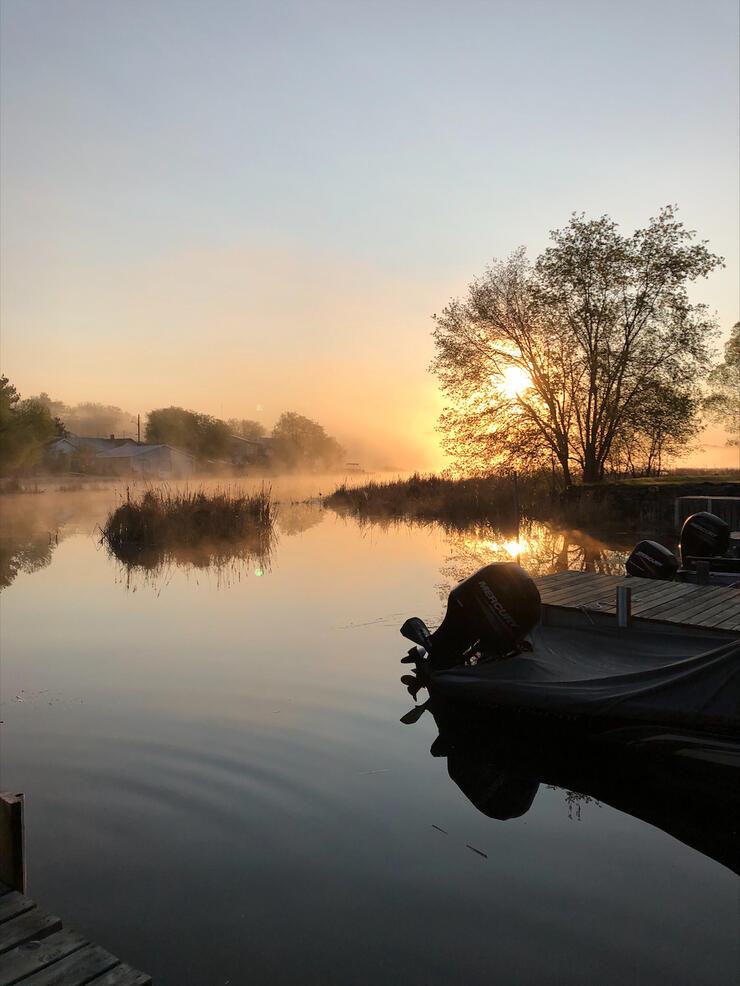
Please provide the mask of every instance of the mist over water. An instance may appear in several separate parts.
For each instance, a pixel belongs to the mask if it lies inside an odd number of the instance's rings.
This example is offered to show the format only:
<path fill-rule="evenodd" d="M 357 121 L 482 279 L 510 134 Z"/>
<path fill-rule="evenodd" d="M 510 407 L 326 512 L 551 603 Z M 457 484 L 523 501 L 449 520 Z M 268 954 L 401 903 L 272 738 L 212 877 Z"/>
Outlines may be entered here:
<path fill-rule="evenodd" d="M 405 647 L 397 628 L 412 613 L 436 625 L 452 584 L 484 563 L 516 557 L 534 575 L 570 567 L 619 572 L 638 534 L 594 535 L 522 523 L 519 539 L 482 523 L 448 533 L 437 524 L 359 523 L 322 505 L 333 484 L 327 476 L 268 479 L 279 505 L 276 544 L 264 566 L 237 555 L 221 568 L 185 561 L 154 573 L 131 569 L 105 552 L 98 529 L 126 491 L 120 483 L 86 490 L 3 496 L 0 504 L 2 561 L 0 703 L 0 784 L 26 793 L 29 893 L 43 906 L 166 986 L 228 982 L 413 984 L 559 982 L 621 983 L 635 979 L 653 984 L 734 983 L 737 969 L 737 882 L 730 870 L 651 825 L 557 787 L 542 787 L 523 817 L 498 822 L 477 810 L 448 776 L 445 761 L 428 755 L 437 730 L 428 714 L 411 728 L 398 722 L 412 702 L 398 680 Z"/>

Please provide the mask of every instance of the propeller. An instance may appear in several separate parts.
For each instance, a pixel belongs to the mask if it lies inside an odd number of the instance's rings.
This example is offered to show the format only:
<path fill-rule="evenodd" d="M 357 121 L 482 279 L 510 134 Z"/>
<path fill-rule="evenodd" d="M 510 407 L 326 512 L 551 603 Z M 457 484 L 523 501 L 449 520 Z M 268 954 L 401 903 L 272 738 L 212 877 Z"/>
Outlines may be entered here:
<path fill-rule="evenodd" d="M 430 647 L 431 635 L 429 630 L 423 621 L 417 617 L 412 617 L 405 621 L 400 630 L 401 634 L 408 639 L 429 651 Z"/>
<path fill-rule="evenodd" d="M 405 657 L 401 658 L 401 663 L 406 664 L 416 664 L 423 660 L 426 653 L 422 647 L 416 646 L 409 649 L 408 653 Z"/>
<path fill-rule="evenodd" d="M 415 700 L 418 693 L 421 688 L 424 687 L 423 684 L 415 674 L 403 674 L 400 679 L 403 684 L 405 684 L 412 698 Z"/>
<path fill-rule="evenodd" d="M 430 699 L 421 705 L 414 706 L 411 710 L 401 717 L 400 722 L 407 724 L 414 724 L 419 720 L 428 707 Z"/>

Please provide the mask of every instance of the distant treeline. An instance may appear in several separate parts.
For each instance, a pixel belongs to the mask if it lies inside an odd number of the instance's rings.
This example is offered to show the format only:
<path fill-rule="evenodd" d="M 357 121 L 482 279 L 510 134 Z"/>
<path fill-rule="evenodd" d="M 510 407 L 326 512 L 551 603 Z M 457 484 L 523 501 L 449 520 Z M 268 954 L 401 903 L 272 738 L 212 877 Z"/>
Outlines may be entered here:
<path fill-rule="evenodd" d="M 319 423 L 293 411 L 283 412 L 269 434 L 260 422 L 249 419 L 223 419 L 175 406 L 151 410 L 143 423 L 142 440 L 148 444 L 167 445 L 187 451 L 195 458 L 198 468 L 206 470 L 226 465 L 239 467 L 258 465 L 279 471 L 331 469 L 341 464 L 346 456 L 345 450 Z M 51 399 L 46 392 L 23 400 L 5 376 L 0 378 L 0 474 L 31 473 L 43 465 L 44 449 L 52 439 L 69 435 L 95 438 L 137 438 L 137 420 L 117 406 L 88 402 L 72 405 Z M 77 469 L 95 471 L 94 455 L 88 455 L 81 466 L 79 456 L 75 458 Z"/>
<path fill-rule="evenodd" d="M 231 461 L 235 454 L 234 437 L 253 441 L 255 445 L 254 459 L 290 470 L 325 468 L 329 469 L 340 464 L 346 456 L 345 451 L 335 438 L 329 436 L 320 424 L 293 411 L 283 412 L 268 437 L 261 423 L 248 419 L 231 419 L 227 421 L 178 407 L 151 410 L 147 418 L 145 436 L 148 443 L 170 445 L 187 450 L 203 463 L 210 460 Z"/>
<path fill-rule="evenodd" d="M 40 461 L 45 443 L 66 433 L 64 423 L 52 414 L 48 406 L 38 398 L 21 399 L 16 389 L 5 376 L 0 376 L 0 473 L 29 472 Z"/>

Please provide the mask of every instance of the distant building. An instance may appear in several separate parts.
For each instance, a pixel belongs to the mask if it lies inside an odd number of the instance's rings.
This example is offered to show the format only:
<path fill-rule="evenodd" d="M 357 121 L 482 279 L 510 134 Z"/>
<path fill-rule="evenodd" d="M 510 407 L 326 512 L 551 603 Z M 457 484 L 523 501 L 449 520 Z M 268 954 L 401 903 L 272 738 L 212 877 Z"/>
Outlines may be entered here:
<path fill-rule="evenodd" d="M 195 457 L 186 451 L 165 445 L 153 445 L 139 444 L 132 439 L 116 439 L 114 435 L 107 439 L 70 435 L 47 443 L 45 451 L 46 464 L 53 468 L 116 476 L 135 475 L 162 478 L 177 478 L 192 475 L 195 470 Z"/>
<path fill-rule="evenodd" d="M 44 451 L 44 459 L 45 465 L 53 469 L 83 472 L 89 472 L 97 455 L 108 450 L 126 445 L 136 446 L 136 442 L 130 438 L 118 439 L 113 435 L 108 438 L 87 437 L 70 434 L 48 442 Z"/>
<path fill-rule="evenodd" d="M 166 445 L 138 445 L 134 442 L 133 445 L 125 445 L 99 452 L 95 461 L 100 463 L 103 471 L 121 475 L 135 475 L 155 477 L 163 479 L 187 477 L 195 473 L 195 457 L 186 451 Z"/>
<path fill-rule="evenodd" d="M 232 462 L 237 466 L 253 465 L 262 466 L 267 465 L 270 459 L 272 439 L 267 437 L 255 438 L 248 438 L 232 435 L 231 440 Z"/>
<path fill-rule="evenodd" d="M 47 454 L 71 457 L 76 452 L 82 449 L 92 449 L 96 454 L 100 452 L 124 445 L 136 445 L 135 440 L 128 438 L 117 438 L 113 435 L 108 438 L 100 438 L 86 437 L 71 434 L 61 438 L 55 439 L 48 443 L 46 448 Z"/>

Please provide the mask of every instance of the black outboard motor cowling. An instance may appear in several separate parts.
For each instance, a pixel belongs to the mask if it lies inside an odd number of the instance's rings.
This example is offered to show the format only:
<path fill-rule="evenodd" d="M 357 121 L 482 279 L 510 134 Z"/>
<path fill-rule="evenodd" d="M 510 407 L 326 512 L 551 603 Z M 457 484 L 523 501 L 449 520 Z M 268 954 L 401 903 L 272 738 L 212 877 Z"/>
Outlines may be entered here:
<path fill-rule="evenodd" d="M 673 552 L 657 542 L 649 540 L 643 540 L 636 545 L 626 562 L 626 569 L 627 575 L 659 580 L 673 580 L 678 568 L 678 562 Z"/>
<path fill-rule="evenodd" d="M 706 511 L 691 514 L 685 521 L 682 528 L 679 548 L 681 556 L 682 566 L 689 567 L 691 558 L 712 558 L 724 555 L 728 550 L 730 539 L 730 527 L 724 520 Z"/>
<path fill-rule="evenodd" d="M 432 635 L 430 641 L 430 660 L 433 668 L 449 667 L 460 661 L 465 653 L 475 647 L 487 655 L 502 657 L 518 650 L 524 637 L 539 622 L 541 604 L 539 591 L 533 580 L 515 563 L 494 563 L 483 568 L 454 587 L 449 596 L 447 612 L 442 624 Z"/>

